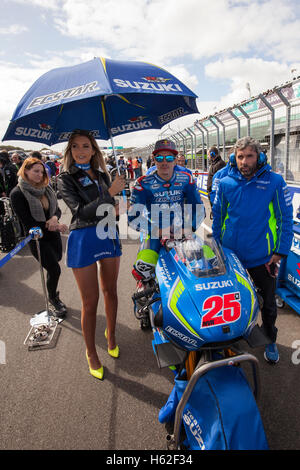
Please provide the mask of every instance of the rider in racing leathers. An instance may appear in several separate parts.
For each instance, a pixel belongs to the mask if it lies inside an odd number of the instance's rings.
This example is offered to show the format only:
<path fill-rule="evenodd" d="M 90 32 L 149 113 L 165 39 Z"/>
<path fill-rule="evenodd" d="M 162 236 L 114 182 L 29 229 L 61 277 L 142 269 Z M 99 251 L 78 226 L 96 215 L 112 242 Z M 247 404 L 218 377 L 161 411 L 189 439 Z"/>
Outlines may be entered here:
<path fill-rule="evenodd" d="M 143 242 L 135 264 L 136 271 L 146 280 L 153 276 L 161 244 L 161 238 L 182 238 L 182 231 L 195 231 L 205 217 L 205 209 L 193 177 L 185 171 L 175 171 L 177 151 L 174 142 L 167 139 L 156 142 L 153 154 L 157 168 L 155 172 L 150 175 L 138 178 L 132 192 L 128 216 L 128 220 L 131 227 L 143 233 Z"/>

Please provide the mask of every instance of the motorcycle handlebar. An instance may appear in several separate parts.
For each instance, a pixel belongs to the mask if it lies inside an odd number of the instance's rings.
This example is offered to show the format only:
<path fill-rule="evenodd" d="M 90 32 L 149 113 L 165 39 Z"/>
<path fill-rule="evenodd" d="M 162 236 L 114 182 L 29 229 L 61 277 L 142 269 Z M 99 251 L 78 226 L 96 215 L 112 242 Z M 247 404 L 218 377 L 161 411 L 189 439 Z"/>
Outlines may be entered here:
<path fill-rule="evenodd" d="M 139 299 L 143 297 L 146 297 L 152 294 L 156 291 L 156 287 L 151 287 L 133 294 L 132 296 L 132 300 L 134 301 Z"/>

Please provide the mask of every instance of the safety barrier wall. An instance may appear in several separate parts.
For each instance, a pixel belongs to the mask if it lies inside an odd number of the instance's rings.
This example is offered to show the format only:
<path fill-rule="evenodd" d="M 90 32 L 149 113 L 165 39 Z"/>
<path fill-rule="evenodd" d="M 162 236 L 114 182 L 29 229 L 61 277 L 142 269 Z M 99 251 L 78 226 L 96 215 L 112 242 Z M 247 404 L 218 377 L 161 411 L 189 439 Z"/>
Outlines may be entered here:
<path fill-rule="evenodd" d="M 286 181 L 291 183 L 300 184 L 300 77 L 253 97 L 238 104 L 219 111 L 202 119 L 197 120 L 194 125 L 172 134 L 170 126 L 167 130 L 161 133 L 160 137 L 168 137 L 176 142 L 179 150 L 185 154 L 188 161 L 188 167 L 203 172 L 207 171 L 207 149 L 213 145 L 217 146 L 223 158 L 227 161 L 232 148 L 238 138 L 249 135 L 258 140 L 267 154 L 269 163 L 275 171 L 281 173 Z M 146 147 L 133 150 L 133 155 L 140 155 L 144 160 L 153 152 L 154 143 Z"/>

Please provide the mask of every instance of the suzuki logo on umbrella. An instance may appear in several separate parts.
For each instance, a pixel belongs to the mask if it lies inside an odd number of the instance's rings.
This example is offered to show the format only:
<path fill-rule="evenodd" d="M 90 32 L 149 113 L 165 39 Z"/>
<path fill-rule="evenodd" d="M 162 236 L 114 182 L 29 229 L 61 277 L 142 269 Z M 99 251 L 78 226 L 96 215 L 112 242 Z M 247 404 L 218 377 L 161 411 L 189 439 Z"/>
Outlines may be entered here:
<path fill-rule="evenodd" d="M 50 130 L 52 129 L 51 125 L 47 124 L 39 124 L 39 128 L 42 130 Z"/>
<path fill-rule="evenodd" d="M 132 123 L 142 121 L 145 119 L 146 119 L 147 116 L 138 116 L 136 117 L 131 118 L 130 117 L 129 122 L 134 122 Z"/>
<path fill-rule="evenodd" d="M 147 117 L 145 116 L 137 116 L 139 117 L 130 118 L 129 120 L 130 124 L 124 124 L 120 126 L 112 127 L 111 130 L 112 135 L 123 133 L 151 128 L 154 126 L 150 120 L 145 121 L 143 120 Z"/>
<path fill-rule="evenodd" d="M 143 79 L 148 81 L 149 82 L 163 83 L 169 81 L 170 79 L 171 78 L 156 77 L 146 76 L 148 77 L 143 77 Z"/>
<path fill-rule="evenodd" d="M 297 272 L 300 277 L 300 263 L 297 264 L 297 265 L 299 269 L 296 269 Z"/>
<path fill-rule="evenodd" d="M 183 92 L 182 88 L 181 87 L 178 83 L 164 83 L 150 82 L 134 81 L 118 79 L 113 79 L 114 83 L 119 87 L 126 88 L 139 89 L 153 91 L 153 90 L 161 92 Z"/>

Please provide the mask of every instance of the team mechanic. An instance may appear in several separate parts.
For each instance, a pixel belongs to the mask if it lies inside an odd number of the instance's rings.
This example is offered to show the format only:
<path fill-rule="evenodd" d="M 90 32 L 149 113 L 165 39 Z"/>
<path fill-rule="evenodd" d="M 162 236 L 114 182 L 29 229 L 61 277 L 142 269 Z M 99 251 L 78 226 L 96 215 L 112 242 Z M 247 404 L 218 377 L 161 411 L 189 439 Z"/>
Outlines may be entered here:
<path fill-rule="evenodd" d="M 150 175 L 138 178 L 132 192 L 128 217 L 129 225 L 136 230 L 143 232 L 143 241 L 135 263 L 135 268 L 142 276 L 145 281 L 153 275 L 158 258 L 158 254 L 161 244 L 161 238 L 167 237 L 182 238 L 182 228 L 186 231 L 195 231 L 205 217 L 205 209 L 199 191 L 191 174 L 185 171 L 175 171 L 177 151 L 174 142 L 166 139 L 156 142 L 153 155 L 157 169 Z"/>
<path fill-rule="evenodd" d="M 248 271 L 256 286 L 260 290 L 264 302 L 261 311 L 264 330 L 272 343 L 266 346 L 265 359 L 269 362 L 276 363 L 280 359 L 276 344 L 277 332 L 275 325 L 277 314 L 275 297 L 277 264 L 281 258 L 287 255 L 291 246 L 293 235 L 293 211 L 291 197 L 286 184 L 281 175 L 274 173 L 269 165 L 259 143 L 251 137 L 244 137 L 236 142 L 233 153 L 230 157 L 230 167 L 227 174 L 219 182 L 213 206 L 213 223 L 212 228 L 214 237 L 221 242 L 223 246 L 233 250 Z"/>

